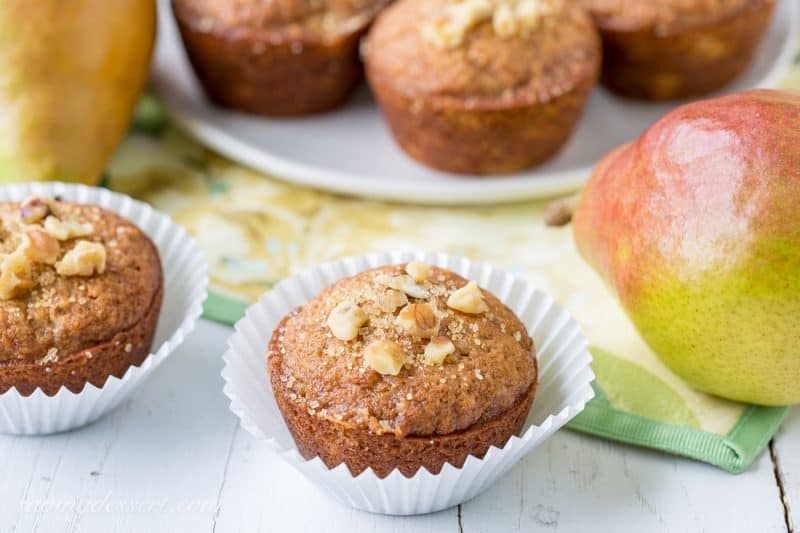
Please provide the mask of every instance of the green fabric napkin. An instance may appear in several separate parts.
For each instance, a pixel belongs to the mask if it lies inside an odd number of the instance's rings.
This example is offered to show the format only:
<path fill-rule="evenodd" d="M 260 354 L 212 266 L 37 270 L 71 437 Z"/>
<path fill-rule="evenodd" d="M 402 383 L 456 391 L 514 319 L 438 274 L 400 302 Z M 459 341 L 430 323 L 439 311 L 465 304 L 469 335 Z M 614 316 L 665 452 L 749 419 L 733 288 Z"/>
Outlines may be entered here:
<path fill-rule="evenodd" d="M 340 197 L 282 183 L 215 155 L 189 139 L 166 122 L 156 102 L 148 97 L 143 103 L 134 128 L 110 166 L 104 185 L 144 200 L 167 212 L 195 236 L 209 263 L 212 293 L 205 305 L 205 317 L 231 324 L 240 318 L 248 305 L 282 278 L 328 259 L 370 251 L 413 248 L 446 251 L 503 266 L 553 295 L 580 322 L 593 347 L 596 397 L 570 425 L 572 429 L 614 440 L 694 458 L 736 473 L 747 469 L 776 432 L 788 409 L 749 406 L 719 399 L 692 389 L 663 365 L 643 341 L 612 296 L 576 253 L 569 228 L 546 228 L 542 221 L 545 202 L 535 201 L 493 207 L 453 208 L 403 206 Z M 800 88 L 800 53 L 795 68 L 787 77 L 784 85 Z"/>

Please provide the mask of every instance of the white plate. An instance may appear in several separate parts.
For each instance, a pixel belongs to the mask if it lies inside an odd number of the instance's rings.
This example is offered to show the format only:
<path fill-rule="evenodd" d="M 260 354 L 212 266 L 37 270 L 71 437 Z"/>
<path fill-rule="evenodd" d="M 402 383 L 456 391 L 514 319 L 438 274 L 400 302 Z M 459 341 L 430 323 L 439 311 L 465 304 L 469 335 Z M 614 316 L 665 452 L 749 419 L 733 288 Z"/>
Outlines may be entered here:
<path fill-rule="evenodd" d="M 430 204 L 483 204 L 550 196 L 575 190 L 587 179 L 592 165 L 609 150 L 636 136 L 676 104 L 650 104 L 621 100 L 600 88 L 593 93 L 584 116 L 571 140 L 558 157 L 534 170 L 506 177 L 477 179 L 433 171 L 411 160 L 395 145 L 367 88 L 363 87 L 347 105 L 333 112 L 305 118 L 283 119 L 258 118 L 216 108 L 206 100 L 186 58 L 167 0 L 160 0 L 160 27 L 152 84 L 173 119 L 201 142 L 227 157 L 290 182 L 336 192 L 371 198 Z M 724 92 L 735 92 L 750 88 L 775 86 L 791 64 L 800 25 L 800 7 L 797 0 L 780 0 L 771 28 L 750 69 Z"/>

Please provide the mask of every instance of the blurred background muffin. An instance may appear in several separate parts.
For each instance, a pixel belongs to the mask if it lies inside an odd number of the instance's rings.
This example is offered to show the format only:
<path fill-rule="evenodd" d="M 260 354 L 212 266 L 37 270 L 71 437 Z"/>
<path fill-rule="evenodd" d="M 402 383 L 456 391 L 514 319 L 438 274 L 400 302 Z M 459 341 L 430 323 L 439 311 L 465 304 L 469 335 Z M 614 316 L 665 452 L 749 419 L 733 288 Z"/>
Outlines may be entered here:
<path fill-rule="evenodd" d="M 775 0 L 581 0 L 593 15 L 602 35 L 604 52 L 603 83 L 612 90 L 624 96 L 653 100 L 679 99 L 706 94 L 722 87 L 731 82 L 747 68 L 767 28 L 775 6 Z"/>
<path fill-rule="evenodd" d="M 378 12 L 389 0 L 278 0 L 267 2 L 256 0 L 172 0 L 173 9 L 190 61 L 209 98 L 219 105 L 257 114 L 276 116 L 302 115 L 327 110 L 343 102 L 361 78 L 362 68 L 358 55 L 359 40 Z"/>
<path fill-rule="evenodd" d="M 502 3 L 488 0 L 402 0 L 391 5 L 377 20 L 366 41 L 367 78 L 398 143 L 413 158 L 436 169 L 465 174 L 507 174 L 542 163 L 558 151 L 568 138 L 597 79 L 600 67 L 600 42 L 590 16 L 577 5 L 559 0 L 520 0 Z"/>

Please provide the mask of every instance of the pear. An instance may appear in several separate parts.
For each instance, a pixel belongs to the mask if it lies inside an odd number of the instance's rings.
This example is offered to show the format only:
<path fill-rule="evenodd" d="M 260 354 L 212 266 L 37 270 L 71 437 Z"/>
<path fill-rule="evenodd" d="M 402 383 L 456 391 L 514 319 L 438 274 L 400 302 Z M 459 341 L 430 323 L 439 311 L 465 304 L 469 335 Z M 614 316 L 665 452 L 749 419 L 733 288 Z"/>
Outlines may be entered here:
<path fill-rule="evenodd" d="M 146 81 L 155 38 L 156 8 L 154 0 L 3 0 L 0 4 L 0 182 L 55 180 L 98 183 L 107 161 L 129 125 L 135 105 Z"/>
<path fill-rule="evenodd" d="M 644 339 L 673 371 L 700 390 L 733 400 L 766 405 L 800 404 L 800 93 L 760 90 L 693 103 L 679 108 L 650 127 L 640 138 L 613 151 L 597 165 L 574 215 L 574 234 L 579 251 L 612 289 Z"/>

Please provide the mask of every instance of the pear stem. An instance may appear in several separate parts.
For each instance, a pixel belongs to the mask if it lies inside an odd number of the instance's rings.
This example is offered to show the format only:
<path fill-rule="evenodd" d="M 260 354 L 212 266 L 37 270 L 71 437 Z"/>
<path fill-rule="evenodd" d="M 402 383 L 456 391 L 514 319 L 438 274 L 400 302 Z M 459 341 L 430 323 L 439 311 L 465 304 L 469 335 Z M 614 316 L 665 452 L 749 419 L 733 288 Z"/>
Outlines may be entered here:
<path fill-rule="evenodd" d="M 577 208 L 581 197 L 581 191 L 572 195 L 554 200 L 545 207 L 544 214 L 544 222 L 547 227 L 562 227 L 568 225 L 572 220 L 573 215 Z"/>

